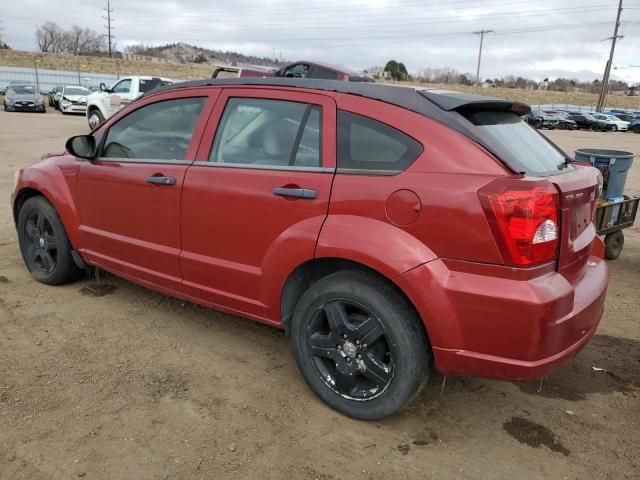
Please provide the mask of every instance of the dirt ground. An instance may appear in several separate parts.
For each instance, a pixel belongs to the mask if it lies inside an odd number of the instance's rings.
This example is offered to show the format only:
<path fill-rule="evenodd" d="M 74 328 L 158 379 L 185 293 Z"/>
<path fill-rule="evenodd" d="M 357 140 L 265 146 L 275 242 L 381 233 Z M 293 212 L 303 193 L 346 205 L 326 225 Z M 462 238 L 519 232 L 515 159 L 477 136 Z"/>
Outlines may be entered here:
<path fill-rule="evenodd" d="M 251 478 L 352 479 L 356 478 L 513 479 L 640 478 L 640 228 L 627 229 L 623 256 L 610 263 L 611 282 L 604 319 L 593 341 L 572 361 L 539 384 L 517 384 L 469 378 L 448 378 L 443 390 L 442 377 L 434 376 L 415 403 L 399 414 L 382 422 L 357 422 L 337 414 L 316 399 L 297 373 L 288 338 L 280 331 L 247 320 L 195 307 L 105 274 L 101 279 L 103 290 L 91 288 L 94 278 L 57 288 L 37 284 L 28 274 L 20 258 L 8 201 L 14 170 L 39 158 L 44 152 L 60 150 L 69 135 L 86 132 L 86 119 L 50 112 L 45 115 L 0 112 L 0 371 L 0 479 L 202 479 Z M 621 133 L 557 132 L 548 134 L 569 152 L 578 147 L 609 147 L 640 152 L 640 135 Z M 637 160 L 628 182 L 628 191 L 640 192 L 640 164 Z"/>

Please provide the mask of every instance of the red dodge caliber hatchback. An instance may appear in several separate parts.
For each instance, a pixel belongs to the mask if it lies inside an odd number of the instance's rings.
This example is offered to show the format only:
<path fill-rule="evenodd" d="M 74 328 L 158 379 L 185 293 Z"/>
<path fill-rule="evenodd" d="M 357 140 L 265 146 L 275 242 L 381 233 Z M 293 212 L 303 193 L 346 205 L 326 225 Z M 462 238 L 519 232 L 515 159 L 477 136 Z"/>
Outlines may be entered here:
<path fill-rule="evenodd" d="M 576 163 L 519 118 L 530 108 L 513 102 L 451 92 L 361 83 L 300 79 L 236 79 L 184 83 L 155 90 L 132 103 L 90 134 L 69 139 L 64 153 L 54 154 L 17 173 L 12 201 L 22 256 L 33 277 L 46 284 L 60 284 L 77 278 L 82 269 L 97 267 L 169 295 L 280 327 L 290 336 L 300 372 L 313 391 L 332 408 L 358 419 L 380 419 L 405 406 L 424 384 L 432 368 L 445 375 L 468 375 L 509 380 L 527 380 L 542 377 L 578 352 L 592 336 L 603 313 L 608 274 L 593 221 L 600 182 L 598 170 Z"/>

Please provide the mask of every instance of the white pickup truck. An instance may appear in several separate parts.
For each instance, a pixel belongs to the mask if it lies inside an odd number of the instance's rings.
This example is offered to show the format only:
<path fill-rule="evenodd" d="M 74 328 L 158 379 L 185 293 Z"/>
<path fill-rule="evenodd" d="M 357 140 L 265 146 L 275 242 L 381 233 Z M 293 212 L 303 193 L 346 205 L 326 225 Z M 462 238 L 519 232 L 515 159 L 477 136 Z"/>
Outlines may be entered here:
<path fill-rule="evenodd" d="M 119 79 L 111 88 L 107 88 L 104 83 L 100 83 L 100 91 L 91 94 L 87 96 L 87 118 L 90 128 L 94 129 L 123 107 L 130 103 L 141 95 L 149 91 L 162 86 L 173 84 L 173 80 L 165 78 L 140 76 L 132 76 Z"/>

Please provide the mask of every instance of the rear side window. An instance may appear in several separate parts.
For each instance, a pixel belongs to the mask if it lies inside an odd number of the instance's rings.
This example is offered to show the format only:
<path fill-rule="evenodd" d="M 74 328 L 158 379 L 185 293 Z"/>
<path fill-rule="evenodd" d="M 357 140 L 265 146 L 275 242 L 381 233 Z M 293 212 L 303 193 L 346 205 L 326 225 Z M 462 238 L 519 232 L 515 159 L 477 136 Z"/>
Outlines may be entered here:
<path fill-rule="evenodd" d="M 367 170 L 397 172 L 404 170 L 422 153 L 422 145 L 409 136 L 390 126 L 367 117 L 344 111 L 338 111 L 338 168 L 357 170 Z"/>
<path fill-rule="evenodd" d="M 526 169 L 526 174 L 550 174 L 568 168 L 565 163 L 566 155 L 559 149 L 530 126 L 523 122 L 519 116 L 511 112 L 480 111 L 466 113 L 466 117 L 484 133 L 490 137 L 503 149 L 509 152 L 513 158 L 517 158 L 519 164 Z"/>
<path fill-rule="evenodd" d="M 336 74 L 338 73 L 324 68 L 316 67 L 313 73 L 313 77 L 315 78 L 322 79 L 327 79 L 336 80 L 338 75 Z"/>

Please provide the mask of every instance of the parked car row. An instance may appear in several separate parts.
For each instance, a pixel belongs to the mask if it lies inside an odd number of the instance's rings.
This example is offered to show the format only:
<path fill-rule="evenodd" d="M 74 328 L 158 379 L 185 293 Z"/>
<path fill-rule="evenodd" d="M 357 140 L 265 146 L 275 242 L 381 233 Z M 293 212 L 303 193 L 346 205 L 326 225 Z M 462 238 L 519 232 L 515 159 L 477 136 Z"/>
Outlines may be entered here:
<path fill-rule="evenodd" d="M 596 112 L 581 112 L 561 110 L 537 110 L 523 116 L 523 120 L 538 129 L 546 128 L 551 130 L 556 129 L 587 129 L 593 131 L 633 131 L 640 134 L 640 114 L 630 113 L 620 113 L 617 111 L 611 111 L 602 113 Z"/>

